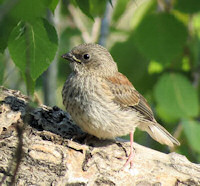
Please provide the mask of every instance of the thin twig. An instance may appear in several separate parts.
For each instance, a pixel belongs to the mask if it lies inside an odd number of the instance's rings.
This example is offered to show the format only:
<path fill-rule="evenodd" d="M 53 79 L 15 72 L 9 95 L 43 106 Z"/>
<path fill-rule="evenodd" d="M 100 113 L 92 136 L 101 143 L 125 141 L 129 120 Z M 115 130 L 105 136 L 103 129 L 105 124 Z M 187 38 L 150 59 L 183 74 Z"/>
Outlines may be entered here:
<path fill-rule="evenodd" d="M 78 15 L 77 17 L 78 13 L 76 9 L 73 5 L 69 4 L 68 8 L 71 15 L 77 28 L 81 31 L 82 37 L 84 41 L 84 42 L 89 43 L 91 42 L 91 38 L 87 30 L 87 29 L 81 20 L 79 16 Z"/>
<path fill-rule="evenodd" d="M 102 19 L 101 24 L 101 28 L 99 42 L 100 45 L 105 46 L 106 44 L 107 37 L 109 33 L 109 27 L 112 13 L 112 9 L 113 11 L 112 7 L 109 2 L 107 2 L 106 7 L 105 14 L 104 12 L 104 17 Z"/>
<path fill-rule="evenodd" d="M 96 17 L 94 23 L 92 27 L 91 37 L 92 43 L 98 42 L 97 41 L 99 34 L 100 30 L 101 20 L 99 17 Z"/>

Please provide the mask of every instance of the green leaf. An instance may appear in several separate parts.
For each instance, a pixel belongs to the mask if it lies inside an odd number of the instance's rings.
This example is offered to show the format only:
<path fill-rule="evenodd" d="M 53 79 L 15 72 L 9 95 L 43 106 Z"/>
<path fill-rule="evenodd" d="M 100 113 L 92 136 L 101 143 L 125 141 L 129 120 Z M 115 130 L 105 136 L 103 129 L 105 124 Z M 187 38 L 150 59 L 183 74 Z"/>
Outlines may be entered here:
<path fill-rule="evenodd" d="M 13 9 L 11 13 L 14 18 L 19 20 L 28 21 L 41 17 L 45 15 L 46 15 L 46 13 L 47 7 L 50 2 L 49 0 L 19 0 L 18 2 Z"/>
<path fill-rule="evenodd" d="M 59 0 L 52 0 L 49 6 L 50 9 L 53 13 L 54 11 L 57 6 L 59 2 Z"/>
<path fill-rule="evenodd" d="M 166 73 L 161 76 L 155 87 L 154 94 L 159 107 L 168 115 L 174 118 L 178 118 L 193 117 L 197 116 L 199 111 L 198 101 L 198 97 L 197 92 L 191 84 L 186 77 L 180 74 L 172 73 Z"/>
<path fill-rule="evenodd" d="M 32 23 L 19 23 L 13 30 L 9 39 L 8 46 L 11 56 L 13 60 L 16 65 L 21 71 L 24 75 L 29 70 L 31 78 L 35 81 L 48 67 L 54 58 L 56 53 L 58 44 L 57 35 L 55 30 L 53 26 L 52 26 L 45 20 L 38 19 L 38 20 Z"/>
<path fill-rule="evenodd" d="M 200 144 L 199 146 L 200 138 L 200 122 L 191 120 L 183 120 L 182 124 L 183 126 L 184 131 L 188 141 L 192 149 L 200 153 Z"/>
<path fill-rule="evenodd" d="M 93 20 L 94 20 L 94 17 L 98 16 L 102 16 L 105 10 L 106 5 L 107 1 L 108 0 L 76 0 L 76 3 L 79 7 L 83 13 Z"/>
<path fill-rule="evenodd" d="M 114 19 L 112 20 L 116 22 L 121 16 L 125 11 L 128 3 L 129 3 L 129 0 L 118 0 L 115 6 L 112 18 Z"/>
<path fill-rule="evenodd" d="M 171 15 L 166 13 L 161 13 L 159 14 L 154 14 L 146 15 L 144 18 L 137 27 L 135 31 L 135 43 L 136 45 L 142 53 L 143 55 L 152 60 L 153 60 L 164 63 L 168 63 L 172 61 L 177 55 L 181 53 L 184 45 L 185 45 L 187 37 L 187 29 L 182 22 L 181 22 Z"/>
<path fill-rule="evenodd" d="M 83 13 L 93 20 L 94 20 L 93 17 L 90 12 L 90 5 L 89 0 L 76 0 L 76 2 L 79 7 Z"/>
<path fill-rule="evenodd" d="M 90 11 L 93 17 L 95 17 L 100 16 L 100 17 L 104 14 L 106 7 L 107 0 L 92 0 L 88 1 L 90 2 Z M 109 5 L 111 6 L 110 3 Z"/>
<path fill-rule="evenodd" d="M 176 2 L 174 6 L 174 8 L 178 10 L 186 13 L 191 13 L 189 14 L 194 13 L 195 13 L 199 11 L 200 11 L 200 1 L 198 0 L 189 0 L 191 1 L 185 0 L 177 0 L 174 2 Z"/>
<path fill-rule="evenodd" d="M 2 29 L 0 29 L 0 52 L 2 52 L 2 54 L 7 46 L 8 39 L 10 34 L 12 30 L 16 25 L 16 21 L 11 17 L 9 16 L 5 16 L 3 20 L 1 21 L 0 22 L 0 28 L 4 28 Z"/>

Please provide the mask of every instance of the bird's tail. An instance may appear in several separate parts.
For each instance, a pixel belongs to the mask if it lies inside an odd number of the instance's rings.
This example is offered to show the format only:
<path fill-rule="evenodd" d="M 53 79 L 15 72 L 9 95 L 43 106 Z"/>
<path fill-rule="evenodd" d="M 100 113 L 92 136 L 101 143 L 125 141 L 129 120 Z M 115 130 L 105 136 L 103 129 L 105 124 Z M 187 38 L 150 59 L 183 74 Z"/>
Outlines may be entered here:
<path fill-rule="evenodd" d="M 148 124 L 146 123 L 143 124 L 138 126 L 141 130 L 145 130 L 152 138 L 162 144 L 169 145 L 167 146 L 173 147 L 174 145 L 178 145 L 179 147 L 180 143 L 176 138 L 175 138 L 163 127 L 159 124 L 155 122 L 151 122 L 150 124 L 148 121 Z"/>

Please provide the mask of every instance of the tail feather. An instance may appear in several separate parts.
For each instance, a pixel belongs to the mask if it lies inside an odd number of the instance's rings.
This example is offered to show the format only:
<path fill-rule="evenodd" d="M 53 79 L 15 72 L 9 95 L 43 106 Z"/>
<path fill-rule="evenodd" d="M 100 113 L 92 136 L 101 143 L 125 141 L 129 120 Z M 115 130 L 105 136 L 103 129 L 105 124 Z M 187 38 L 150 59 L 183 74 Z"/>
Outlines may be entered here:
<path fill-rule="evenodd" d="M 139 126 L 138 126 L 141 130 L 145 130 L 152 138 L 162 144 L 169 145 L 167 146 L 173 147 L 174 145 L 178 145 L 179 147 L 180 143 L 180 142 L 175 138 L 163 127 L 159 124 L 157 123 L 151 122 L 153 123 L 150 123 L 146 124 L 146 123 Z"/>

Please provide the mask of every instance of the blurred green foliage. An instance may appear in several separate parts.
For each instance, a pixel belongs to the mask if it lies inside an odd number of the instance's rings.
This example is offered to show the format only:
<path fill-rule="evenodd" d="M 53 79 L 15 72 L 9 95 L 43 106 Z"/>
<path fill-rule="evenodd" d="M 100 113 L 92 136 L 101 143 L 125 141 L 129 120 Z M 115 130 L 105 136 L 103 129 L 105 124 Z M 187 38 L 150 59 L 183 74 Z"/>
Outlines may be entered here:
<path fill-rule="evenodd" d="M 154 92 L 155 98 L 159 107 L 163 109 L 161 110 L 166 113 L 168 117 L 178 118 L 177 119 L 186 117 L 187 118 L 193 117 L 197 117 L 199 112 L 198 96 L 197 93 L 196 89 L 194 88 L 186 77 L 180 74 L 174 73 L 166 73 L 162 75 L 158 81 L 155 86 Z"/>
<path fill-rule="evenodd" d="M 75 1 L 71 1 L 74 5 L 79 7 L 82 11 L 85 14 L 90 18 L 93 20 L 94 20 L 94 17 L 103 15 L 103 14 L 105 10 L 107 0 L 73 0 Z"/>
<path fill-rule="evenodd" d="M 35 84 L 36 86 L 35 92 L 42 97 L 42 80 L 41 75 L 48 67 L 55 57 L 55 55 L 60 56 L 73 47 L 84 42 L 98 42 L 102 36 L 101 32 L 103 25 L 102 19 L 107 8 L 107 4 L 112 7 L 108 18 L 110 31 L 106 39 L 108 48 L 119 67 L 119 71 L 126 75 L 134 85 L 139 92 L 144 95 L 150 104 L 155 114 L 156 119 L 181 142 L 181 146 L 176 148 L 176 151 L 185 155 L 191 160 L 196 162 L 200 161 L 200 139 L 198 134 L 200 133 L 200 98 L 200 0 L 173 0 L 167 1 L 163 0 L 159 1 L 153 0 L 118 0 L 114 1 L 100 0 L 33 0 L 0 0 L 0 82 L 7 87 L 24 90 L 25 85 L 29 92 L 33 93 Z M 63 108 L 61 97 L 61 90 L 65 80 L 70 72 L 68 64 L 63 62 L 62 58 L 58 58 L 58 71 L 57 80 L 58 84 L 57 93 L 57 105 Z M 136 131 L 135 140 L 140 143 L 163 151 L 167 151 L 166 147 L 160 145 L 152 140 L 143 132 Z M 13 69 L 11 58 L 17 68 Z M 23 83 L 22 76 L 26 83 Z"/>

